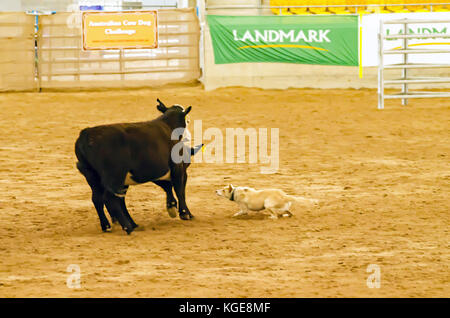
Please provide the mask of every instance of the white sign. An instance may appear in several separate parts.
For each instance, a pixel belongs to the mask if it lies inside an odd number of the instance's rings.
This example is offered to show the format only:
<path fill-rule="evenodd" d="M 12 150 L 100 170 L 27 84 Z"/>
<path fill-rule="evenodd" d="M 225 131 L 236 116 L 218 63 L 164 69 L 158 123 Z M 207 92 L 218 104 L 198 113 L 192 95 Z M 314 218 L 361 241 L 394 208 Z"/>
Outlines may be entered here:
<path fill-rule="evenodd" d="M 407 13 L 385 14 L 378 14 L 364 15 L 362 21 L 363 33 L 362 62 L 363 66 L 378 66 L 379 60 L 378 34 L 381 20 L 415 19 L 424 20 L 450 20 L 450 12 L 437 12 L 435 13 Z M 438 38 L 441 34 L 450 35 L 450 23 L 421 23 L 408 25 L 408 34 L 435 34 L 436 38 L 420 39 L 408 39 L 408 49 L 450 49 L 450 38 Z M 408 63 L 429 63 L 450 64 L 450 53 L 426 54 L 408 54 Z M 384 29 L 385 35 L 403 34 L 404 25 L 400 24 L 385 24 Z M 384 50 L 402 49 L 403 40 L 386 40 L 383 41 Z M 403 62 L 401 54 L 384 55 L 384 65 L 397 64 Z"/>

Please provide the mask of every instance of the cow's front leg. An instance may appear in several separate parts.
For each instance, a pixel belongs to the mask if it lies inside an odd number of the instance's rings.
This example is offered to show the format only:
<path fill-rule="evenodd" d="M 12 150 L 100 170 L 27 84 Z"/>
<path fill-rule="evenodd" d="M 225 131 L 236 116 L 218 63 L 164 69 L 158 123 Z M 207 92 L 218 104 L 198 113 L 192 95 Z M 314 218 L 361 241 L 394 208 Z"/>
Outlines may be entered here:
<path fill-rule="evenodd" d="M 177 215 L 177 202 L 173 194 L 171 181 L 161 180 L 157 180 L 159 181 L 154 181 L 155 184 L 159 186 L 165 191 L 166 195 L 166 208 L 168 213 L 170 217 L 175 218 Z"/>
<path fill-rule="evenodd" d="M 171 170 L 171 181 L 177 197 L 179 206 L 178 208 L 179 214 L 180 219 L 187 220 L 193 219 L 194 217 L 190 212 L 187 206 L 185 199 L 185 190 L 187 178 L 187 174 L 185 170 L 182 165 L 175 165 Z"/>
<path fill-rule="evenodd" d="M 108 191 L 105 191 L 104 201 L 107 208 L 110 213 L 116 217 L 124 230 L 129 234 L 134 230 L 134 228 L 131 224 L 129 220 L 125 215 L 124 210 L 123 212 L 121 200 L 122 198 L 115 194 L 114 194 L 107 190 Z"/>

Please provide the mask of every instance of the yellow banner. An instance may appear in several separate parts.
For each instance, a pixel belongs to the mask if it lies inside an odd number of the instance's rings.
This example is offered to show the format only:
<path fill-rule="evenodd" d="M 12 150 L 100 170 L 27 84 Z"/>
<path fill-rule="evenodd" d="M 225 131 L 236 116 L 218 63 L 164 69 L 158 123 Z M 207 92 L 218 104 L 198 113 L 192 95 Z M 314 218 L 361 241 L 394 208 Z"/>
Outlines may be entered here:
<path fill-rule="evenodd" d="M 132 48 L 141 49 L 149 49 L 158 47 L 157 17 L 157 11 L 129 11 L 127 12 L 84 12 L 82 21 L 83 35 L 83 50 L 123 49 L 128 49 Z"/>

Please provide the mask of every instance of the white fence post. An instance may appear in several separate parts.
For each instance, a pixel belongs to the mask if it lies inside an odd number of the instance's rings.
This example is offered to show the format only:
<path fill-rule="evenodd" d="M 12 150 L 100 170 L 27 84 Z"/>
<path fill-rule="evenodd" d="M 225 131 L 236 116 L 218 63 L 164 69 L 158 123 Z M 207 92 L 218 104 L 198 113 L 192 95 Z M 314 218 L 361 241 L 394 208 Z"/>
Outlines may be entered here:
<path fill-rule="evenodd" d="M 381 19 L 379 29 L 379 56 L 378 77 L 378 109 L 383 109 L 384 107 L 384 69 L 383 52 L 384 48 L 383 47 L 383 42 L 384 31 L 383 22 Z"/>

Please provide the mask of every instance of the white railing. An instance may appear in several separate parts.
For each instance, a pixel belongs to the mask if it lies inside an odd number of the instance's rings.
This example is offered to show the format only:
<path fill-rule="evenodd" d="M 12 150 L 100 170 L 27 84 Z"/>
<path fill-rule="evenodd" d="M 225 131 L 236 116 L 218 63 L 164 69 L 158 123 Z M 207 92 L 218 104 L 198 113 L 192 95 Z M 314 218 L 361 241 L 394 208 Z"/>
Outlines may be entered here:
<path fill-rule="evenodd" d="M 379 57 L 378 80 L 378 109 L 384 109 L 384 99 L 402 99 L 402 105 L 407 105 L 409 98 L 427 98 L 450 97 L 450 92 L 416 91 L 409 91 L 408 84 L 450 83 L 450 77 L 411 77 L 408 71 L 411 69 L 442 68 L 450 68 L 450 64 L 423 64 L 409 63 L 408 58 L 408 54 L 435 54 L 450 53 L 450 49 L 408 49 L 408 39 L 414 39 L 441 38 L 450 39 L 450 35 L 446 34 L 432 34 L 428 35 L 420 34 L 408 34 L 408 25 L 424 23 L 450 23 L 450 20 L 422 20 L 402 19 L 400 20 L 380 21 L 379 40 Z M 391 65 L 384 65 L 384 54 L 402 54 L 402 63 Z M 402 45 L 401 49 L 384 50 L 384 40 L 391 40 L 393 39 L 402 39 Z M 394 24 L 403 26 L 401 34 L 384 35 L 385 24 Z M 400 69 L 402 73 L 401 79 L 384 79 L 384 74 L 386 69 Z M 401 92 L 396 94 L 384 94 L 386 84 L 401 85 Z"/>

